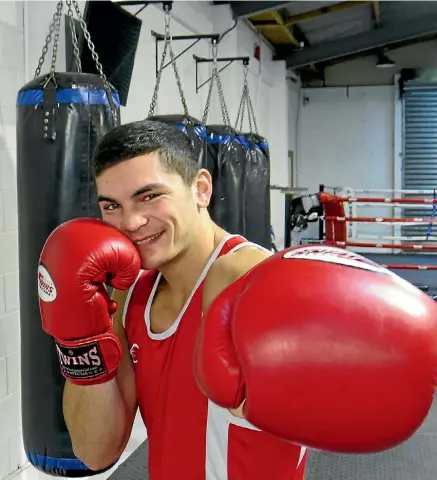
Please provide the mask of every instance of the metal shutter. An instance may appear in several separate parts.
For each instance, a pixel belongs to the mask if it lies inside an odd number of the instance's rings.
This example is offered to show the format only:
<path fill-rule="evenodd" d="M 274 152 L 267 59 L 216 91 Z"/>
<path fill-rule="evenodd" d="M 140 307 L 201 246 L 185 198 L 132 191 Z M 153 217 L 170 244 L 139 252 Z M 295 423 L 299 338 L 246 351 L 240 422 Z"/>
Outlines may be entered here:
<path fill-rule="evenodd" d="M 404 83 L 403 113 L 403 189 L 420 190 L 434 190 L 437 198 L 437 83 L 417 83 L 413 81 Z M 437 225 L 432 225 L 432 233 L 428 232 L 430 227 L 428 223 L 402 227 L 402 236 L 424 236 L 428 235 L 437 236 Z M 430 218 L 434 214 L 437 219 L 437 213 L 432 208 L 418 209 L 411 208 L 403 210 L 403 217 L 423 217 Z M 404 198 L 423 198 L 425 194 L 418 194 L 414 195 L 406 194 Z M 433 196 L 428 194 L 427 199 Z"/>

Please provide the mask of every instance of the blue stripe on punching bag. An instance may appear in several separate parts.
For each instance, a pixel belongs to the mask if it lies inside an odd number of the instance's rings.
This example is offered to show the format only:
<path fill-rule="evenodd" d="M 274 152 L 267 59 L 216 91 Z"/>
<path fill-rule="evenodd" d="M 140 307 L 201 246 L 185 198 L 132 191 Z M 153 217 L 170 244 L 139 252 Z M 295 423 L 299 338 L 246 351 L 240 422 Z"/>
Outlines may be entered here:
<path fill-rule="evenodd" d="M 45 471 L 49 470 L 51 471 L 70 470 L 68 471 L 81 470 L 89 470 L 87 466 L 84 463 L 77 459 L 70 459 L 50 457 L 45 456 L 26 452 L 26 455 L 29 461 L 32 465 Z"/>
<path fill-rule="evenodd" d="M 56 90 L 56 99 L 59 104 L 78 104 L 101 105 L 109 105 L 107 94 L 105 90 L 77 88 L 65 88 Z M 17 97 L 17 106 L 24 106 L 37 105 L 43 102 L 44 98 L 44 89 L 33 89 L 31 90 L 25 90 L 20 92 Z M 116 106 L 120 108 L 120 101 L 118 93 L 113 93 L 113 99 Z"/>

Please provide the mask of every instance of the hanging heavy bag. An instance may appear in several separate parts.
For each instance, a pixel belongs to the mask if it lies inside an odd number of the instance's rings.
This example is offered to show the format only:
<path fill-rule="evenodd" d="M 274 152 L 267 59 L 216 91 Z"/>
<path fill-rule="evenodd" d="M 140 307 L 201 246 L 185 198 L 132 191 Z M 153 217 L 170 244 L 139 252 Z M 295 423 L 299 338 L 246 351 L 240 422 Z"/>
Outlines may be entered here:
<path fill-rule="evenodd" d="M 207 158 L 206 129 L 204 125 L 202 125 L 200 121 L 195 118 L 188 115 L 175 114 L 173 115 L 153 115 L 148 117 L 147 119 L 159 121 L 172 125 L 186 134 L 196 154 L 196 158 L 198 159 L 198 167 L 211 169 L 210 163 L 208 165 Z"/>
<path fill-rule="evenodd" d="M 159 68 L 157 74 L 155 86 L 147 118 L 173 125 L 186 134 L 196 154 L 199 168 L 212 168 L 207 157 L 206 130 L 205 126 L 197 119 L 189 115 L 188 108 L 179 73 L 172 45 L 170 30 L 171 18 L 171 4 L 165 2 L 163 6 L 165 13 L 165 22 L 164 47 Z M 160 83 L 165 65 L 167 51 L 170 55 L 171 60 L 170 62 L 173 69 L 184 113 L 182 114 L 154 115 L 159 92 Z"/>
<path fill-rule="evenodd" d="M 50 233 L 60 224 L 75 217 L 100 217 L 91 165 L 91 159 L 95 146 L 102 136 L 119 123 L 119 95 L 111 89 L 104 76 L 80 73 L 55 73 L 55 54 L 50 74 L 39 75 L 44 59 L 43 53 L 34 79 L 20 89 L 17 98 L 17 165 L 20 312 L 21 318 L 21 363 L 22 431 L 25 453 L 31 464 L 39 470 L 52 475 L 70 477 L 80 477 L 94 475 L 73 453 L 69 434 L 63 418 L 62 401 L 65 380 L 61 375 L 53 339 L 42 330 L 38 301 L 37 279 L 38 261 L 43 246 Z M 62 6 L 60 1 L 50 31 L 58 31 Z"/>
<path fill-rule="evenodd" d="M 248 160 L 246 167 L 245 200 L 245 215 L 246 235 L 247 239 L 266 248 L 271 248 L 270 181 L 270 169 L 267 142 L 263 139 L 255 134 L 250 133 L 242 133 L 247 145 L 246 156 Z"/>
<path fill-rule="evenodd" d="M 210 150 L 210 154 L 214 162 L 213 175 L 213 189 L 211 201 L 211 217 L 218 225 L 230 233 L 237 234 L 245 236 L 244 193 L 246 155 L 243 148 L 236 138 L 235 131 L 226 125 L 207 125 L 207 139 Z"/>
<path fill-rule="evenodd" d="M 245 236 L 244 194 L 245 170 L 246 157 L 244 149 L 237 139 L 235 130 L 230 125 L 230 120 L 217 67 L 217 45 L 213 42 L 213 51 L 212 74 L 205 108 L 202 121 L 206 124 L 210 108 L 214 83 L 216 82 L 223 121 L 223 125 L 206 125 L 208 149 L 208 155 L 211 160 L 212 166 L 213 189 L 210 208 L 211 218 L 221 227 L 230 233 Z"/>
<path fill-rule="evenodd" d="M 247 160 L 245 169 L 244 210 L 245 218 L 246 238 L 251 241 L 266 248 L 271 249 L 272 244 L 271 231 L 270 196 L 270 167 L 268 143 L 266 139 L 257 134 L 258 129 L 247 82 L 247 66 L 245 66 L 245 77 L 240 105 L 238 110 L 235 128 L 240 127 L 237 138 L 245 151 Z M 246 111 L 249 125 L 249 132 L 243 133 L 243 122 Z"/>

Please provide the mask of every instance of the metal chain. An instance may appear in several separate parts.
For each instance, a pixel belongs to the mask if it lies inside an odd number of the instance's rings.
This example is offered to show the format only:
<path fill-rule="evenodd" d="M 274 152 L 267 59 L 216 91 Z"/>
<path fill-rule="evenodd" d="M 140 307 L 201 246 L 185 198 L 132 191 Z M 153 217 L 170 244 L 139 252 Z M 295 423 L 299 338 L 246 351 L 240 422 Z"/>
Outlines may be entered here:
<path fill-rule="evenodd" d="M 215 43 L 214 39 L 213 41 L 213 45 L 212 50 L 213 55 L 212 70 L 212 74 L 211 76 L 205 108 L 202 118 L 202 122 L 205 126 L 207 124 L 210 107 L 211 106 L 213 86 L 215 81 L 214 68 L 217 68 L 217 49 L 214 49 Z"/>
<path fill-rule="evenodd" d="M 148 114 L 148 117 L 152 117 L 155 111 L 161 79 L 165 63 L 168 45 L 167 40 L 167 34 L 166 39 L 159 69 L 157 73 L 156 81 Z M 167 15 L 166 17 L 166 25 L 167 23 Z"/>
<path fill-rule="evenodd" d="M 110 92 L 111 90 L 106 76 L 104 72 L 97 53 L 95 50 L 95 47 L 92 41 L 86 24 L 82 16 L 77 0 L 72 0 L 73 5 L 75 10 L 88 46 L 91 52 L 92 57 L 96 64 L 97 69 L 106 89 Z"/>
<path fill-rule="evenodd" d="M 235 129 L 238 129 L 238 124 L 241 118 L 241 122 L 240 125 L 242 125 L 243 118 L 246 105 L 246 97 L 245 92 L 247 81 L 247 77 L 248 67 L 244 65 L 244 76 L 243 89 L 240 101 L 240 104 L 237 112 L 237 116 L 235 124 Z M 242 130 L 242 126 L 240 126 L 240 130 Z"/>
<path fill-rule="evenodd" d="M 218 47 L 217 42 L 213 39 L 212 46 L 212 53 L 213 57 L 212 68 L 212 73 L 208 95 L 204 113 L 203 116 L 203 123 L 205 123 L 208 116 L 211 102 L 212 92 L 214 80 L 216 82 L 223 121 L 224 125 L 230 127 L 231 125 L 230 119 L 225 100 L 222 86 L 220 78 L 218 71 L 218 64 L 217 59 Z"/>
<path fill-rule="evenodd" d="M 248 110 L 247 104 L 247 100 L 246 91 L 244 88 L 243 95 L 243 104 L 240 121 L 239 130 L 242 131 L 243 129 L 245 114 L 246 110 Z M 237 129 L 237 126 L 236 127 Z"/>
<path fill-rule="evenodd" d="M 177 68 L 174 52 L 171 43 L 169 45 L 169 50 L 173 68 L 178 88 L 180 95 L 181 102 L 183 106 L 185 116 L 189 115 L 187 103 L 185 97 L 183 90 L 182 83 L 180 77 L 179 72 Z"/>
<path fill-rule="evenodd" d="M 61 17 L 62 10 L 63 6 L 63 1 L 61 0 L 57 3 L 57 9 L 53 16 L 52 22 L 49 27 L 49 33 L 46 38 L 45 44 L 42 50 L 42 53 L 39 59 L 37 67 L 35 71 L 34 78 L 37 78 L 41 73 L 41 69 L 44 63 L 46 54 L 47 54 L 49 45 L 51 44 L 53 34 L 55 31 L 57 23 L 57 19 Z"/>
<path fill-rule="evenodd" d="M 77 0 L 72 0 L 72 3 L 79 21 L 85 38 L 93 59 L 95 61 L 96 67 L 102 80 L 104 87 L 108 97 L 111 112 L 114 123 L 116 126 L 118 123 L 117 109 L 113 101 L 112 96 L 112 90 L 105 74 L 103 71 L 103 67 L 99 60 L 98 54 L 95 50 L 95 46 L 92 41 L 86 24 L 81 13 Z"/>
<path fill-rule="evenodd" d="M 175 57 L 172 45 L 171 28 L 170 24 L 171 18 L 171 12 L 169 12 L 170 17 L 169 24 L 169 41 L 168 46 L 171 60 L 176 80 L 180 96 L 184 111 L 185 116 L 188 116 L 188 109 L 185 97 L 182 86 L 182 84 L 177 66 Z"/>
<path fill-rule="evenodd" d="M 258 134 L 258 129 L 249 88 L 247 76 L 248 74 L 248 66 L 244 66 L 244 80 L 242 96 L 235 126 L 236 130 L 238 126 L 238 121 L 240 121 L 240 131 L 243 130 L 243 121 L 246 108 L 247 110 L 250 133 L 254 133 Z"/>
<path fill-rule="evenodd" d="M 77 71 L 82 74 L 82 68 L 80 56 L 80 51 L 79 51 L 77 35 L 75 26 L 74 15 L 72 8 L 72 1 L 70 0 L 66 0 L 66 3 L 68 7 L 68 15 L 70 18 L 70 25 L 72 37 L 72 41 L 75 59 L 77 67 Z"/>
<path fill-rule="evenodd" d="M 61 14 L 62 6 L 61 8 L 58 15 L 57 15 L 55 27 L 55 32 L 53 46 L 52 57 L 50 71 L 50 78 L 54 79 L 54 77 L 56 69 L 57 53 L 59 42 L 59 38 L 61 22 Z"/>
<path fill-rule="evenodd" d="M 246 83 L 244 95 L 245 99 L 244 106 L 244 111 L 241 120 L 240 127 L 240 131 L 244 130 L 243 129 L 243 126 L 244 114 L 247 108 L 247 114 L 249 126 L 249 133 L 253 133 L 253 127 L 251 114 L 250 109 L 250 105 L 249 107 L 250 102 L 249 89 L 247 84 Z"/>
<path fill-rule="evenodd" d="M 178 88 L 185 116 L 189 116 L 188 108 L 179 73 L 176 62 L 176 60 L 172 46 L 171 19 L 172 19 L 171 10 L 168 5 L 165 5 L 165 14 L 164 18 L 165 24 L 164 41 L 165 39 L 164 49 L 161 60 L 161 63 L 157 74 L 155 86 L 149 110 L 148 117 L 153 116 L 155 112 L 158 96 L 161 79 L 165 64 L 165 60 L 168 50 L 170 54 L 171 62 Z"/>
<path fill-rule="evenodd" d="M 222 86 L 216 63 L 215 66 L 215 71 L 214 73 L 216 77 L 216 81 L 218 92 L 219 98 L 222 114 L 223 121 L 226 126 L 230 127 L 231 125 L 230 117 L 227 108 L 225 100 Z"/>
<path fill-rule="evenodd" d="M 248 106 L 249 112 L 249 120 L 251 131 L 252 133 L 252 121 L 254 126 L 254 131 L 258 136 L 258 128 L 255 115 L 251 97 L 250 94 L 248 87 L 247 89 L 247 99 L 246 101 Z"/>

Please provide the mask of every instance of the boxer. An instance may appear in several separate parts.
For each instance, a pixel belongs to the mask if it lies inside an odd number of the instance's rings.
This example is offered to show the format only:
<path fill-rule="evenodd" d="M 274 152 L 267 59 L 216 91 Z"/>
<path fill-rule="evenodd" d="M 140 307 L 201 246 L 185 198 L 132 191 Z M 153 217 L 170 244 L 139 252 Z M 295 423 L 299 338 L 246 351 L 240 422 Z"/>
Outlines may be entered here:
<path fill-rule="evenodd" d="M 145 120 L 117 127 L 102 139 L 94 156 L 97 191 L 103 219 L 75 219 L 56 228 L 44 246 L 37 275 L 43 329 L 55 339 L 61 371 L 66 379 L 63 410 L 75 453 L 90 469 L 99 470 L 114 463 L 127 445 L 137 409 L 141 412 L 149 438 L 149 470 L 151 480 L 191 479 L 196 480 L 302 480 L 304 476 L 307 446 L 331 451 L 364 453 L 389 449 L 410 437 L 423 421 L 432 403 L 435 379 L 437 318 L 435 303 L 415 287 L 366 259 L 339 249 L 322 247 L 301 247 L 274 254 L 224 230 L 212 222 L 207 210 L 213 185 L 209 172 L 200 168 L 186 136 L 169 125 Z M 110 299 L 105 284 L 115 288 Z"/>

